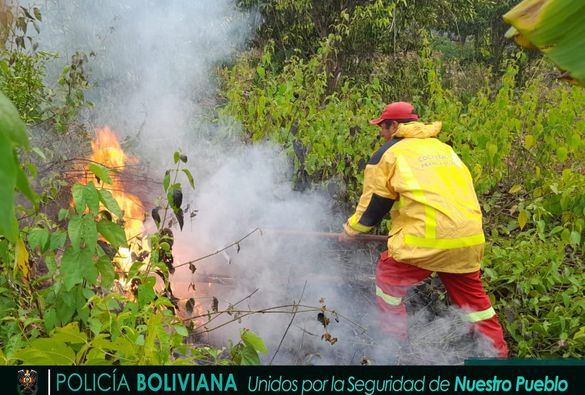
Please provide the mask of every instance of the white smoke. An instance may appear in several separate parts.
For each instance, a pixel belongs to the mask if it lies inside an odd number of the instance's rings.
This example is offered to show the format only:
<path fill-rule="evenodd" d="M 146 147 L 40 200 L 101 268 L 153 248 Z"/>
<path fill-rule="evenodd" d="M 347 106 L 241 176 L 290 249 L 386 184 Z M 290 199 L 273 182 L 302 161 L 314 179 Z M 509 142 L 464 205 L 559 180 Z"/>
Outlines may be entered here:
<path fill-rule="evenodd" d="M 96 106 L 84 114 L 86 123 L 97 126 L 110 125 L 119 135 L 137 138 L 142 161 L 151 165 L 154 177 L 160 177 L 171 162 L 172 152 L 179 149 L 190 158 L 187 164 L 196 177 L 196 191 L 186 197 L 191 207 L 198 210 L 197 217 L 187 219 L 183 232 L 175 231 L 176 265 L 225 247 L 258 227 L 264 230 L 252 234 L 238 245 L 195 264 L 197 271 L 193 274 L 186 265 L 178 269 L 174 277 L 176 294 L 184 299 L 193 297 L 201 310 L 209 310 L 215 296 L 221 310 L 243 299 L 236 309 L 257 310 L 296 303 L 319 307 L 322 297 L 326 306 L 340 314 L 325 313 L 330 322 L 326 330 L 339 341 L 333 345 L 321 338 L 326 329 L 317 319 L 318 311 L 299 312 L 291 324 L 291 314 L 258 313 L 211 333 L 203 339 L 221 345 L 229 338 L 237 342 L 240 327 L 252 328 L 265 340 L 271 352 L 264 360 L 270 362 L 278 348 L 274 363 L 283 364 L 359 364 L 365 355 L 376 363 L 398 363 L 399 342 L 376 334 L 377 322 L 373 296 L 374 269 L 377 256 L 372 247 L 342 245 L 332 239 L 270 233 L 269 229 L 284 228 L 305 231 L 338 232 L 344 217 L 333 214 L 331 197 L 319 192 L 293 192 L 290 183 L 290 162 L 280 149 L 267 144 L 247 146 L 233 139 L 233 134 L 208 122 L 209 115 L 215 104 L 215 88 L 211 75 L 215 66 L 235 56 L 253 30 L 250 15 L 240 13 L 230 0 L 196 1 L 113 1 L 49 0 L 44 3 L 41 48 L 59 53 L 66 62 L 78 49 L 88 54 L 94 88 L 88 94 Z M 451 314 L 437 320 L 419 314 L 410 319 L 414 342 L 410 354 L 421 353 L 418 363 L 457 363 L 474 352 L 447 356 L 442 348 L 446 334 L 465 333 Z M 209 329 L 222 322 L 218 320 L 208 324 Z M 210 277 L 222 280 L 207 285 Z M 196 289 L 187 289 L 193 280 Z M 424 332 L 424 341 L 417 335 Z M 233 317 L 225 314 L 224 321 Z"/>
<path fill-rule="evenodd" d="M 68 61 L 78 50 L 89 56 L 90 77 L 95 86 L 87 96 L 96 106 L 86 115 L 90 123 L 96 126 L 107 124 L 123 136 L 139 136 L 143 153 L 157 157 L 170 157 L 169 152 L 195 143 L 195 135 L 202 123 L 200 119 L 205 113 L 200 103 L 214 98 L 214 88 L 209 77 L 211 69 L 219 62 L 227 59 L 243 45 L 251 30 L 248 16 L 237 11 L 232 1 L 226 0 L 202 1 L 89 1 L 75 0 L 69 1 L 49 0 L 42 9 L 43 23 L 40 44 L 41 49 L 59 53 L 64 61 Z M 54 73 L 61 71 L 58 66 Z"/>

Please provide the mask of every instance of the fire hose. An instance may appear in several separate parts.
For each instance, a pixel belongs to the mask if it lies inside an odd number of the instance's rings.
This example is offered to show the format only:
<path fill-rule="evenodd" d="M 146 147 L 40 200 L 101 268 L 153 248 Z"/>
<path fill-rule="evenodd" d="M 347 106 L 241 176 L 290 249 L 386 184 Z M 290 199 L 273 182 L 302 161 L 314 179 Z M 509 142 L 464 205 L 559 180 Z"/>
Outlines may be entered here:
<path fill-rule="evenodd" d="M 328 232 L 307 231 L 294 229 L 256 228 L 238 240 L 224 247 L 204 256 L 179 264 L 174 266 L 175 269 L 183 266 L 192 264 L 218 254 L 223 253 L 229 264 L 231 260 L 224 251 L 233 246 L 236 246 L 238 251 L 240 250 L 240 243 L 253 234 L 257 232 L 261 234 L 287 235 L 303 237 L 340 239 L 346 236 L 348 241 L 377 242 L 387 243 L 388 239 L 388 236 L 380 235 L 360 234 L 353 236 L 348 236 L 342 233 Z"/>
<path fill-rule="evenodd" d="M 341 233 L 327 232 L 307 231 L 291 229 L 274 229 L 262 228 L 262 232 L 269 234 L 275 234 L 288 235 L 302 237 L 319 238 L 323 238 L 340 239 L 345 234 Z M 388 243 L 388 236 L 382 235 L 359 234 L 354 236 L 347 236 L 349 241 L 375 242 L 379 242 Z"/>

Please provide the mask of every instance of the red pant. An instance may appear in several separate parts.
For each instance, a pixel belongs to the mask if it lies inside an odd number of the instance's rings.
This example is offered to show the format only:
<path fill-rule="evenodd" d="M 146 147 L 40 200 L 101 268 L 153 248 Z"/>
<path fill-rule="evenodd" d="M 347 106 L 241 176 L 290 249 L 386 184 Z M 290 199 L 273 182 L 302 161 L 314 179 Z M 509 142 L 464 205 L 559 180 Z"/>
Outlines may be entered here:
<path fill-rule="evenodd" d="M 433 272 L 407 264 L 399 262 L 388 256 L 387 251 L 381 253 L 376 272 L 376 301 L 380 310 L 392 316 L 382 322 L 385 331 L 405 336 L 407 331 L 406 322 L 406 309 L 402 300 L 410 287 L 430 276 Z M 508 357 L 508 348 L 503 336 L 503 332 L 497 317 L 480 279 L 480 271 L 460 274 L 440 272 L 438 274 L 445 287 L 452 302 L 466 311 L 468 320 L 473 323 L 474 328 L 491 339 L 500 357 Z"/>

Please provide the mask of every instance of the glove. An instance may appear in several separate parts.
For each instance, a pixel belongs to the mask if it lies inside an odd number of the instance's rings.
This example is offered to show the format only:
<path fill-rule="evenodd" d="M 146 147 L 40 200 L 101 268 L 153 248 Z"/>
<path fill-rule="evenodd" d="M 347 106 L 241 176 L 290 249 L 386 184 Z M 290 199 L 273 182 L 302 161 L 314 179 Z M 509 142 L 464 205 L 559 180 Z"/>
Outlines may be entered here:
<path fill-rule="evenodd" d="M 350 226 L 348 222 L 347 222 L 343 224 L 343 229 L 346 235 L 350 237 L 353 237 L 361 233 L 358 231 L 357 231 Z"/>

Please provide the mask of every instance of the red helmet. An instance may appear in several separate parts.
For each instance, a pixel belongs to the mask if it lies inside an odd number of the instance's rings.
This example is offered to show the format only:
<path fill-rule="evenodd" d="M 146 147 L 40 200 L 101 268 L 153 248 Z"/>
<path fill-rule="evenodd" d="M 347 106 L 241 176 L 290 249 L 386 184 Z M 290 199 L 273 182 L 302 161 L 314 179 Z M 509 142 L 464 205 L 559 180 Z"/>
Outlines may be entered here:
<path fill-rule="evenodd" d="M 385 120 L 418 120 L 418 115 L 414 111 L 413 105 L 407 102 L 394 102 L 386 106 L 381 114 L 378 118 L 370 120 L 369 123 L 373 125 L 378 125 Z"/>

